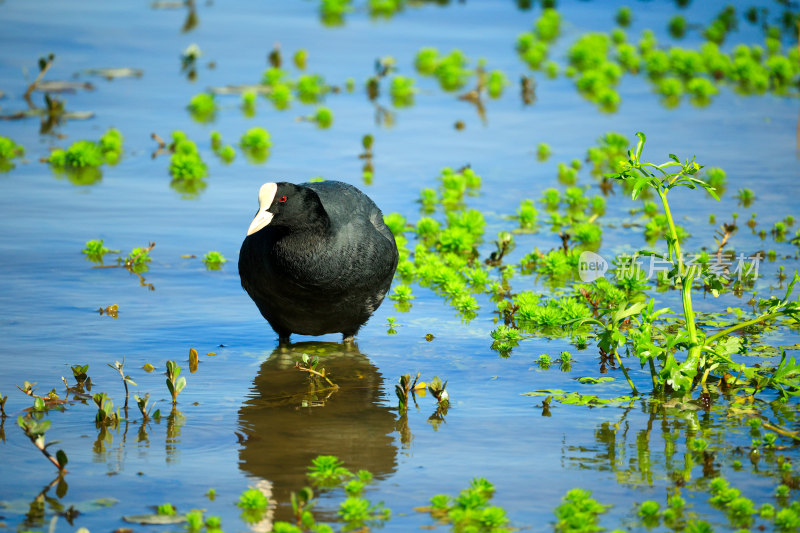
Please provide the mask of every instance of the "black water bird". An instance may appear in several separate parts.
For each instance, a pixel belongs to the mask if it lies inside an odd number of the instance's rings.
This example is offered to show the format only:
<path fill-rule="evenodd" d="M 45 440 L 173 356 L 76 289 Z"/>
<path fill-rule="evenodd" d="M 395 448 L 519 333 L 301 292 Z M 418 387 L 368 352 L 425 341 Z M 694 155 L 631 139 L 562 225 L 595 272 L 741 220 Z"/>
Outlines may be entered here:
<path fill-rule="evenodd" d="M 242 285 L 276 333 L 281 343 L 288 342 L 291 334 L 317 335 L 342 332 L 345 343 L 350 341 L 381 303 L 391 284 L 398 260 L 398 250 L 392 233 L 384 223 L 382 213 L 372 200 L 354 186 L 337 181 L 297 184 L 283 182 L 263 184 L 259 191 L 259 209 L 248 230 L 240 251 L 239 272 Z"/>

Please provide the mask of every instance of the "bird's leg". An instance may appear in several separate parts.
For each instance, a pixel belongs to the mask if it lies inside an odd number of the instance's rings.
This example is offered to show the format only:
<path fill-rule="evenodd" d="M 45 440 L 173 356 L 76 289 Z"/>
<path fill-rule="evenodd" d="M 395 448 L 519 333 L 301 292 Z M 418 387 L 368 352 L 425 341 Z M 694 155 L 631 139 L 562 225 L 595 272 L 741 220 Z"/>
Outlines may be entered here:
<path fill-rule="evenodd" d="M 353 343 L 355 339 L 355 335 L 353 334 L 347 334 L 343 333 L 343 342 L 347 344 L 351 344 Z"/>
<path fill-rule="evenodd" d="M 279 333 L 279 345 L 283 346 L 291 344 L 290 343 L 290 333 Z"/>

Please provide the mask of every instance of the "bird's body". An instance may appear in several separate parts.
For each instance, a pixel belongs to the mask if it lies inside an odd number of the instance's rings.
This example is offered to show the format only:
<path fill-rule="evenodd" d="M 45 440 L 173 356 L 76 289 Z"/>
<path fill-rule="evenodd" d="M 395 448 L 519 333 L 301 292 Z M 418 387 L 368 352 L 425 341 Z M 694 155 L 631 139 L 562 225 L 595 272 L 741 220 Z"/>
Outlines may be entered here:
<path fill-rule="evenodd" d="M 398 252 L 393 235 L 384 223 L 381 211 L 367 196 L 353 186 L 341 182 L 327 181 L 297 185 L 283 182 L 263 184 L 259 193 L 259 210 L 241 247 L 239 259 L 239 271 L 242 285 L 281 340 L 287 342 L 291 334 L 318 335 L 341 332 L 346 340 L 350 340 L 381 303 L 390 286 L 398 261 Z"/>

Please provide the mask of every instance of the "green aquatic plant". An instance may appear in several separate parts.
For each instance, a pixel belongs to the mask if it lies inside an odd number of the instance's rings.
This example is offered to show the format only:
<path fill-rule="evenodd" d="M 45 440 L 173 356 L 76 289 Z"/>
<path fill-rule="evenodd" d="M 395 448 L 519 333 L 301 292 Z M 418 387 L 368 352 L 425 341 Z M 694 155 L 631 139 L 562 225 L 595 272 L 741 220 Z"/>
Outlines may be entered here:
<path fill-rule="evenodd" d="M 486 83 L 487 92 L 491 98 L 496 99 L 503 95 L 504 88 L 510 84 L 505 74 L 499 70 L 492 70 L 489 74 Z"/>
<path fill-rule="evenodd" d="M 195 143 L 186 137 L 185 133 L 179 130 L 172 131 L 172 142 L 170 146 L 172 153 L 170 160 L 169 171 L 175 181 L 183 183 L 196 183 L 202 180 L 208 173 L 206 164 L 203 161 Z"/>
<path fill-rule="evenodd" d="M 203 262 L 209 270 L 216 270 L 221 269 L 222 265 L 228 261 L 220 252 L 216 251 L 210 251 L 205 254 L 203 258 Z"/>
<path fill-rule="evenodd" d="M 536 224 L 538 213 L 532 200 L 528 199 L 523 199 L 517 211 L 517 217 L 519 221 L 520 229 L 529 230 L 534 228 Z"/>
<path fill-rule="evenodd" d="M 124 407 L 126 414 L 127 412 L 129 396 L 128 384 L 135 386 L 137 386 L 136 382 L 128 375 L 124 373 L 124 357 L 122 362 L 116 360 L 113 365 L 109 363 L 108 366 L 118 372 L 123 382 L 125 393 L 125 400 Z"/>
<path fill-rule="evenodd" d="M 266 161 L 269 156 L 269 151 L 272 144 L 269 132 L 265 129 L 261 127 L 254 127 L 247 130 L 240 138 L 240 145 L 243 151 L 249 160 L 255 163 L 262 163 Z"/>
<path fill-rule="evenodd" d="M 415 67 L 420 75 L 433 75 L 439 83 L 441 88 L 446 91 L 454 91 L 463 88 L 475 71 L 468 68 L 469 60 L 460 50 L 454 49 L 446 55 L 442 56 L 436 48 L 426 47 L 418 51 L 415 58 Z"/>
<path fill-rule="evenodd" d="M 101 136 L 98 142 L 99 148 L 105 159 L 105 162 L 112 165 L 117 163 L 121 157 L 123 146 L 124 138 L 119 130 L 115 128 L 110 128 Z"/>
<path fill-rule="evenodd" d="M 557 521 L 553 529 L 558 533 L 573 533 L 597 531 L 601 530 L 598 524 L 600 514 L 605 513 L 610 506 L 604 506 L 591 497 L 591 491 L 576 488 L 568 491 L 562 499 L 562 503 L 554 510 Z"/>
<path fill-rule="evenodd" d="M 631 8 L 627 6 L 621 6 L 617 11 L 615 15 L 615 21 L 619 26 L 626 27 L 630 25 L 632 21 L 633 17 L 633 12 Z"/>
<path fill-rule="evenodd" d="M 181 367 L 174 361 L 171 360 L 166 362 L 166 375 L 167 377 L 166 382 L 167 386 L 172 398 L 173 409 L 177 404 L 177 398 L 179 394 L 186 387 L 186 378 L 180 375 L 181 371 Z"/>
<path fill-rule="evenodd" d="M 9 161 L 12 159 L 22 157 L 25 153 L 24 147 L 16 143 L 8 137 L 0 136 L 0 161 Z"/>
<path fill-rule="evenodd" d="M 414 101 L 414 96 L 417 91 L 415 86 L 416 80 L 413 78 L 399 75 L 395 75 L 391 80 L 390 93 L 393 105 L 397 107 L 407 107 L 413 105 Z"/>
<path fill-rule="evenodd" d="M 99 427 L 106 426 L 116 427 L 119 423 L 121 419 L 118 407 L 115 411 L 114 409 L 113 400 L 108 397 L 106 393 L 102 392 L 100 393 L 96 393 L 91 397 L 98 409 L 95 418 L 96 425 Z"/>
<path fill-rule="evenodd" d="M 332 125 L 333 121 L 333 113 L 329 107 L 321 106 L 316 109 L 314 114 L 310 120 L 317 124 L 318 127 L 322 129 L 327 129 Z"/>
<path fill-rule="evenodd" d="M 325 25 L 334 26 L 342 25 L 344 22 L 344 15 L 352 10 L 351 4 L 351 0 L 320 0 L 320 5 L 319 9 L 321 20 Z"/>
<path fill-rule="evenodd" d="M 86 255 L 89 260 L 97 262 L 101 262 L 104 255 L 112 251 L 103 246 L 104 240 L 93 240 L 87 241 L 83 250 L 82 249 L 82 253 Z"/>
<path fill-rule="evenodd" d="M 682 162 L 672 154 L 669 161 L 660 165 L 640 161 L 645 141 L 645 134 L 637 133 L 640 142 L 628 153 L 628 161 L 623 165 L 625 170 L 611 177 L 631 184 L 634 199 L 646 188 L 651 188 L 659 195 L 669 231 L 665 236 L 669 254 L 659 257 L 672 263 L 674 267 L 668 275 L 680 291 L 683 310 L 683 331 L 669 337 L 668 345 L 685 347 L 686 357 L 682 363 L 670 352 L 662 353 L 660 360 L 661 369 L 650 366 L 654 386 L 677 391 L 689 392 L 697 383 L 704 387 L 711 371 L 724 371 L 732 365 L 729 355 L 731 350 L 737 349 L 725 337 L 743 328 L 782 316 L 800 317 L 800 302 L 789 300 L 794 283 L 800 278 L 796 273 L 785 297 L 781 299 L 773 297 L 760 303 L 760 312 L 755 318 L 732 325 L 709 335 L 697 327 L 697 318 L 693 308 L 691 294 L 694 280 L 698 274 L 695 268 L 689 268 L 681 251 L 680 240 L 667 197 L 670 190 L 678 186 L 704 189 L 717 199 L 714 187 L 696 177 L 702 167 L 692 159 Z M 645 307 L 642 302 L 626 310 L 621 309 L 617 312 L 629 316 L 638 315 Z M 625 338 L 621 331 L 613 334 L 615 349 L 625 344 Z M 612 320 L 607 323 L 607 328 L 619 320 Z M 695 379 L 699 372 L 703 374 L 699 380 Z M 633 384 L 628 378 L 630 387 L 635 391 Z M 675 167 L 678 172 L 669 172 Z"/>
<path fill-rule="evenodd" d="M 298 49 L 293 55 L 293 62 L 296 67 L 300 70 L 304 70 L 306 68 L 308 56 L 308 51 L 305 49 Z"/>
<path fill-rule="evenodd" d="M 336 456 L 321 455 L 314 459 L 308 469 L 308 477 L 312 484 L 321 488 L 328 488 L 336 486 L 343 482 L 353 477 L 353 473 L 342 465 L 344 464 Z"/>
<path fill-rule="evenodd" d="M 474 478 L 467 489 L 462 490 L 455 498 L 442 494 L 432 496 L 430 506 L 417 509 L 420 511 L 427 512 L 440 523 L 451 524 L 453 531 L 469 531 L 477 533 L 501 533 L 513 530 L 507 526 L 509 521 L 503 508 L 489 504 L 496 488 L 484 478 Z"/>
<path fill-rule="evenodd" d="M 149 254 L 153 247 L 146 248 L 140 247 L 134 247 L 125 259 L 124 262 L 127 267 L 134 268 L 146 269 L 147 264 L 153 261 Z"/>
<path fill-rule="evenodd" d="M 410 374 L 405 374 L 400 377 L 398 384 L 395 385 L 395 391 L 399 401 L 398 409 L 401 413 L 407 410 L 409 395 L 413 395 L 417 388 L 418 380 L 420 376 L 419 371 L 412 382 Z M 420 385 L 420 388 L 424 388 L 426 385 L 423 381 Z"/>
<path fill-rule="evenodd" d="M 67 472 L 66 467 L 68 460 L 66 453 L 59 449 L 53 457 L 47 449 L 58 442 L 46 443 L 45 434 L 51 425 L 51 420 L 37 420 L 29 414 L 24 417 L 20 415 L 17 420 L 18 425 L 33 444 L 59 471 L 60 477 Z"/>
<path fill-rule="evenodd" d="M 393 290 L 394 291 L 389 297 L 393 300 L 400 302 L 407 302 L 415 298 L 415 297 L 412 293 L 411 287 L 407 285 L 402 284 L 400 285 L 396 285 Z"/>
<path fill-rule="evenodd" d="M 301 102 L 308 103 L 314 103 L 319 102 L 322 98 L 330 89 L 321 75 L 315 74 L 306 74 L 299 77 L 296 82 L 296 89 L 298 98 Z"/>
<path fill-rule="evenodd" d="M 209 122 L 214 119 L 217 107 L 216 106 L 215 95 L 212 93 L 200 93 L 192 97 L 187 107 L 193 119 L 199 122 Z"/>
<path fill-rule="evenodd" d="M 147 422 L 151 418 L 158 420 L 161 417 L 160 410 L 152 411 L 155 407 L 155 402 L 151 405 L 149 399 L 151 394 L 147 393 L 143 396 L 140 396 L 134 393 L 134 398 L 142 417 L 143 422 Z"/>
<path fill-rule="evenodd" d="M 552 148 L 546 143 L 542 142 L 537 145 L 537 159 L 540 161 L 546 161 L 552 154 Z"/>
<path fill-rule="evenodd" d="M 247 117 L 251 117 L 255 115 L 257 98 L 258 95 L 256 91 L 252 90 L 247 90 L 242 93 L 241 98 L 241 107 L 242 111 Z"/>

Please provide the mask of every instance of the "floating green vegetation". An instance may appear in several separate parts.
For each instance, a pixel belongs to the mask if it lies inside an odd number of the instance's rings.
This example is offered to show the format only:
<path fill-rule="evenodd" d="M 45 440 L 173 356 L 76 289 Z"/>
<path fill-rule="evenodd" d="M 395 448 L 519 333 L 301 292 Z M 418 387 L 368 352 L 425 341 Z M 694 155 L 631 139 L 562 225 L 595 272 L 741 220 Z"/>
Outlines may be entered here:
<path fill-rule="evenodd" d="M 391 78 L 390 93 L 394 107 L 408 107 L 414 105 L 414 96 L 417 91 L 415 87 L 416 80 L 414 78 L 398 75 L 396 75 Z"/>
<path fill-rule="evenodd" d="M 204 256 L 202 260 L 208 270 L 220 270 L 224 264 L 228 261 L 220 252 L 216 251 L 208 251 Z"/>
<path fill-rule="evenodd" d="M 462 490 L 456 498 L 441 494 L 432 497 L 430 506 L 416 509 L 422 512 L 427 512 L 440 523 L 452 525 L 453 531 L 473 531 L 477 533 L 498 533 L 512 531 L 513 529 L 507 525 L 509 521 L 503 507 L 488 505 L 495 491 L 494 486 L 484 478 L 474 478 L 467 489 Z"/>
<path fill-rule="evenodd" d="M 210 135 L 211 139 L 211 147 L 215 154 L 219 157 L 221 161 L 227 164 L 231 163 L 235 158 L 236 152 L 233 146 L 223 143 L 221 134 L 217 131 L 212 131 Z"/>
<path fill-rule="evenodd" d="M 456 91 L 466 86 L 471 76 L 475 75 L 475 71 L 468 68 L 469 60 L 460 50 L 454 49 L 446 55 L 442 56 L 436 48 L 423 48 L 418 51 L 415 60 L 415 65 L 417 70 L 421 75 L 428 76 L 432 75 L 437 79 L 442 89 L 446 91 Z"/>
<path fill-rule="evenodd" d="M 321 106 L 316 109 L 314 115 L 310 118 L 319 128 L 323 129 L 327 129 L 332 125 L 333 121 L 333 112 L 327 107 Z"/>
<path fill-rule="evenodd" d="M 208 174 L 207 167 L 201 157 L 196 144 L 188 138 L 184 132 L 177 130 L 172 132 L 172 142 L 169 147 L 172 153 L 170 158 L 169 171 L 172 177 L 171 186 L 179 192 L 189 197 L 197 196 L 206 186 L 204 179 Z"/>
<path fill-rule="evenodd" d="M 368 0 L 367 5 L 371 17 L 377 17 L 390 18 L 405 7 L 406 0 Z"/>
<path fill-rule="evenodd" d="M 769 91 L 784 95 L 796 89 L 800 68 L 800 51 L 794 46 L 784 51 L 778 28 L 768 27 L 763 45 L 737 44 L 731 53 L 721 52 L 720 46 L 737 22 L 735 9 L 729 5 L 702 31 L 706 41 L 697 49 L 687 49 L 676 46 L 662 47 L 651 30 L 645 30 L 637 43 L 628 42 L 623 30 L 618 28 L 608 33 L 589 33 L 581 35 L 569 48 L 566 75 L 574 80 L 579 93 L 605 111 L 615 112 L 621 101 L 616 87 L 624 73 L 645 73 L 666 106 L 671 107 L 678 105 L 685 94 L 696 107 L 708 105 L 722 83 L 730 85 L 739 94 L 759 94 Z M 535 24 L 536 30 L 518 35 L 516 47 L 520 57 L 532 69 L 545 71 L 551 78 L 555 71 L 546 60 L 550 43 L 557 35 L 558 18 L 546 9 Z M 688 24 L 683 16 L 677 14 L 669 21 L 668 30 L 673 37 L 680 38 L 685 34 Z M 631 8 L 624 6 L 617 11 L 616 20 L 621 27 L 630 24 L 633 16 Z"/>
<path fill-rule="evenodd" d="M 103 256 L 111 251 L 103 246 L 104 240 L 91 240 L 87 241 L 82 253 L 86 255 L 88 260 L 95 262 L 102 262 Z"/>
<path fill-rule="evenodd" d="M 321 20 L 325 25 L 336 26 L 344 24 L 344 17 L 346 13 L 352 11 L 351 0 L 320 0 L 320 4 L 319 11 Z"/>
<path fill-rule="evenodd" d="M 247 90 L 242 93 L 241 100 L 241 108 L 244 115 L 249 118 L 255 116 L 256 110 L 257 101 L 258 93 L 254 90 Z"/>
<path fill-rule="evenodd" d="M 259 127 L 254 127 L 247 130 L 242 136 L 240 140 L 240 146 L 248 161 L 259 164 L 266 162 L 269 156 L 269 150 L 272 144 L 269 133 L 266 129 Z"/>
<path fill-rule="evenodd" d="M 56 149 L 51 152 L 47 161 L 56 172 L 66 173 L 72 183 L 78 185 L 89 185 L 98 181 L 103 177 L 99 167 L 105 164 L 114 165 L 121 159 L 123 138 L 119 130 L 113 128 L 106 131 L 97 142 L 86 140 L 75 141 L 68 149 Z"/>
<path fill-rule="evenodd" d="M 24 147 L 16 143 L 8 137 L 0 136 L 0 172 L 7 172 L 15 168 L 13 161 L 13 159 L 22 157 L 25 153 Z"/>
<path fill-rule="evenodd" d="M 604 506 L 591 497 L 591 491 L 576 488 L 571 490 L 563 497 L 562 502 L 554 511 L 557 521 L 554 528 L 557 533 L 602 531 L 598 524 L 600 515 L 606 512 L 609 506 Z"/>
<path fill-rule="evenodd" d="M 213 93 L 200 93 L 192 97 L 187 107 L 193 119 L 198 122 L 205 123 L 211 122 L 215 119 L 217 107 L 216 105 L 215 96 Z"/>

